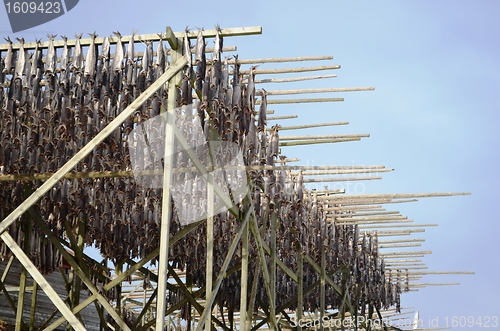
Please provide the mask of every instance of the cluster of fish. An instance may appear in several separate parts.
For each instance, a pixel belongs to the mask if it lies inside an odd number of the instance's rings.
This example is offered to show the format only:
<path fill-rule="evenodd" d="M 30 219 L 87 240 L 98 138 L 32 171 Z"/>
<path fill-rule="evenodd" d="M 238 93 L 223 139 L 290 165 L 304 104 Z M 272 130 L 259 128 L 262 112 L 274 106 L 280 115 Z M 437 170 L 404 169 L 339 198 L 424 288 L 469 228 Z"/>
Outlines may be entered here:
<path fill-rule="evenodd" d="M 193 52 L 187 32 L 184 37 L 183 54 L 188 59 L 178 91 L 177 106 L 193 104 L 193 94 L 199 99 L 198 120 L 207 138 L 214 131 L 220 140 L 237 144 L 246 165 L 277 165 L 276 170 L 256 170 L 248 172 L 255 216 L 265 242 L 270 243 L 272 215 L 277 217 L 277 258 L 297 273 L 297 254 L 308 254 L 319 264 L 322 250 L 326 251 L 326 270 L 337 284 L 342 284 L 336 269 L 345 264 L 349 269 L 347 288 L 354 298 L 355 283 L 363 284 L 360 302 L 386 307 L 399 303 L 400 278 L 386 278 L 383 260 L 377 256 L 376 235 L 360 237 L 356 228 L 335 225 L 327 220 L 323 209 L 326 205 L 305 189 L 302 172 L 296 176 L 278 167 L 286 162 L 279 149 L 279 126 L 266 131 L 267 96 L 262 88 L 260 95 L 260 107 L 256 110 L 255 67 L 251 68 L 248 75 L 241 74 L 237 56 L 231 78 L 227 59 L 222 59 L 223 38 L 216 33 L 214 52 L 207 61 L 206 42 L 200 29 Z M 118 39 L 112 57 L 110 39 L 106 37 L 101 45 L 94 43 L 95 33 L 84 57 L 77 35 L 75 47 L 68 47 L 65 37 L 62 54 L 58 55 L 51 35 L 48 49 L 37 48 L 34 54 L 28 54 L 23 48 L 24 39 L 14 50 L 10 40 L 8 52 L 0 55 L 0 135 L 0 174 L 30 175 L 55 171 L 118 115 L 168 67 L 168 52 L 160 38 L 154 53 L 152 41 L 145 41 L 146 47 L 141 56 L 134 52 L 134 35 L 130 38 L 126 50 L 119 33 L 115 33 Z M 82 234 L 81 223 L 85 223 L 84 235 L 87 245 L 95 244 L 103 256 L 116 262 L 144 257 L 159 246 L 159 228 L 161 217 L 162 189 L 140 186 L 133 177 L 115 177 L 109 178 L 63 179 L 32 208 L 58 236 L 65 236 L 69 232 Z M 127 147 L 127 137 L 138 125 L 160 114 L 161 107 L 168 103 L 167 86 L 163 86 L 74 169 L 78 172 L 93 172 L 130 170 L 132 166 Z M 200 225 L 171 246 L 168 257 L 174 267 L 186 270 L 194 286 L 203 287 L 206 273 L 206 227 Z M 46 272 L 55 271 L 60 260 L 58 253 L 45 239 L 40 229 L 25 215 L 8 230 L 20 245 L 23 241 L 22 224 L 33 224 L 33 233 L 40 233 L 31 246 L 31 256 L 37 267 Z M 214 216 L 214 274 L 218 273 L 240 224 L 232 213 L 225 211 Z M 41 186 L 41 181 L 0 181 L 0 219 L 4 218 L 23 200 L 27 193 Z M 239 308 L 239 299 L 240 273 L 234 272 L 224 280 L 216 301 L 219 305 L 233 311 Z M 297 285 L 278 268 L 277 277 L 277 307 L 297 294 Z M 257 248 L 254 238 L 250 242 L 250 281 L 257 277 L 259 302 L 268 302 L 261 274 L 256 274 Z M 173 237 L 183 229 L 182 206 L 172 201 L 173 207 L 170 232 Z M 304 283 L 307 287 L 320 279 L 318 273 L 304 262 Z M 318 291 L 313 291 L 306 296 L 305 307 L 310 310 L 319 308 Z M 328 284 L 327 305 L 334 307 L 342 300 Z M 229 267 L 237 267 L 241 260 L 241 247 L 238 247 Z M 191 161 L 178 156 L 175 166 L 179 168 L 193 166 Z M 192 187 L 184 192 L 192 198 L 200 194 L 200 187 Z M 0 245 L 1 259 L 11 254 L 3 241 Z M 179 302 L 181 295 L 173 293 L 167 297 L 171 303 Z M 240 214 L 245 211 L 240 203 Z"/>

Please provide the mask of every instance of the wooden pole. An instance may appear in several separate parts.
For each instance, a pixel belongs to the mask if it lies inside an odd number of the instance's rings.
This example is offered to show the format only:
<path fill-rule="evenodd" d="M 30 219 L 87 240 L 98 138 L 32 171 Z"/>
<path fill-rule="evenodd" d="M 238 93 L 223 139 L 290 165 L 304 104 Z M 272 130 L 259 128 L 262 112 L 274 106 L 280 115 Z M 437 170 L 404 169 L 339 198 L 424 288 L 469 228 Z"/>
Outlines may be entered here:
<path fill-rule="evenodd" d="M 305 183 L 318 183 L 337 182 L 351 181 L 370 180 L 378 180 L 382 179 L 382 176 L 361 176 L 359 177 L 332 177 L 310 178 L 304 178 L 303 181 Z"/>
<path fill-rule="evenodd" d="M 350 138 L 357 138 L 368 137 L 371 135 L 367 134 L 339 134 L 337 135 L 315 135 L 303 136 L 305 135 L 297 136 L 281 136 L 279 137 L 280 141 L 301 140 L 306 140 L 325 139 L 329 139 Z"/>
<path fill-rule="evenodd" d="M 242 242 L 241 267 L 241 277 L 240 300 L 240 326 L 239 330 L 244 331 L 246 330 L 247 308 L 248 282 L 248 269 L 249 247 L 248 224 L 246 224 L 241 238 Z M 250 320 L 253 318 L 249 315 L 248 318 Z"/>
<path fill-rule="evenodd" d="M 256 79 L 255 82 L 256 84 L 269 83 L 282 83 L 293 82 L 309 80 L 322 79 L 332 78 L 336 78 L 338 76 L 335 74 L 331 74 L 329 75 L 324 75 L 308 76 L 304 77 L 284 78 L 280 79 L 278 78 Z M 247 80 L 243 80 L 243 83 L 247 82 Z"/>
<path fill-rule="evenodd" d="M 311 128 L 321 127 L 330 126 L 334 126 L 347 125 L 350 123 L 348 122 L 329 122 L 331 123 L 326 123 L 308 124 L 293 126 L 279 126 L 279 131 L 288 130 L 306 129 Z M 266 127 L 266 131 L 272 131 L 273 129 L 268 127 L 267 129 Z"/>
<path fill-rule="evenodd" d="M 383 226 L 379 225 L 371 226 L 360 226 L 360 229 L 367 229 L 386 228 L 393 228 L 412 227 L 429 227 L 438 226 L 438 224 L 410 224 L 406 225 L 397 225 Z"/>
<path fill-rule="evenodd" d="M 35 329 L 35 316 L 37 304 L 38 286 L 38 285 L 36 281 L 33 281 L 32 301 L 31 303 L 30 322 L 29 329 L 30 331 L 34 331 Z"/>
<path fill-rule="evenodd" d="M 296 320 L 298 324 L 297 329 L 299 331 L 303 330 L 302 329 L 300 321 L 302 320 L 303 314 L 303 259 L 302 250 L 300 246 L 300 244 L 297 249 L 297 280 L 298 278 L 297 285 L 298 286 L 297 299 Z"/>
<path fill-rule="evenodd" d="M 306 56 L 304 57 L 300 57 L 278 58 L 273 58 L 251 59 L 241 59 L 243 60 L 238 59 L 238 64 L 250 64 L 269 63 L 273 63 L 294 62 L 309 61 L 332 60 L 334 56 Z M 228 60 L 228 64 L 234 64 L 237 62 L 234 60 Z"/>
<path fill-rule="evenodd" d="M 275 74 L 292 73 L 309 72 L 316 71 L 331 70 L 340 69 L 341 65 L 331 65 L 327 66 L 320 66 L 306 67 L 294 68 L 272 69 L 257 69 L 252 72 L 258 75 L 267 74 Z M 251 70 L 239 70 L 240 74 L 249 74 Z M 234 72 L 230 69 L 229 73 L 231 76 Z"/>
<path fill-rule="evenodd" d="M 160 250 L 158 274 L 158 289 L 156 311 L 156 330 L 164 330 L 165 324 L 165 312 L 167 307 L 166 296 L 168 273 L 168 260 L 170 220 L 172 215 L 171 204 L 171 193 L 170 189 L 172 180 L 173 156 L 174 143 L 175 109 L 177 105 L 177 85 L 181 79 L 181 74 L 177 69 L 176 74 L 169 85 L 168 98 L 168 107 L 166 121 L 164 155 L 163 184 L 162 207 L 160 230 Z M 171 62 L 176 63 L 182 59 L 185 64 L 186 60 L 182 54 L 182 46 L 183 42 L 181 38 L 177 38 L 177 48 L 172 48 L 176 51 L 171 54 Z"/>
<path fill-rule="evenodd" d="M 340 102 L 344 101 L 344 98 L 301 98 L 299 99 L 273 99 L 267 100 L 267 104 L 287 104 L 306 103 L 312 103 L 333 102 Z M 257 100 L 255 104 L 260 105 L 261 100 Z"/>
<path fill-rule="evenodd" d="M 287 119 L 291 119 L 298 118 L 298 115 L 287 115 L 285 116 L 279 116 L 267 117 L 267 121 L 271 121 Z"/>
<path fill-rule="evenodd" d="M 317 144 L 332 143 L 348 142 L 353 141 L 358 141 L 362 139 L 359 137 L 353 137 L 351 138 L 347 138 L 327 139 L 313 140 L 291 141 L 280 141 L 279 144 L 280 147 L 288 146 L 309 145 Z"/>
<path fill-rule="evenodd" d="M 27 274 L 27 269 L 23 266 L 21 270 L 20 278 L 19 293 L 17 305 L 16 319 L 15 326 L 15 331 L 21 331 L 23 324 L 23 313 L 26 290 Z M 24 250 L 25 254 L 28 254 L 30 250 L 31 225 L 31 221 L 28 216 L 28 221 L 24 223 L 22 227 L 24 234 Z"/>
<path fill-rule="evenodd" d="M 284 90 L 272 90 L 266 91 L 266 95 L 285 95 L 298 94 L 321 93 L 341 92 L 362 91 L 370 91 L 376 89 L 373 87 L 355 87 L 353 88 L 322 88 L 306 89 Z M 260 90 L 256 91 L 256 95 L 262 95 L 262 91 Z"/>
<path fill-rule="evenodd" d="M 224 28 L 219 31 L 221 36 L 241 36 L 258 34 L 262 34 L 262 27 L 258 26 L 253 26 L 251 27 Z M 161 37 L 157 34 L 142 34 L 140 35 L 135 35 L 133 39 L 144 41 L 159 41 Z M 202 35 L 206 38 L 214 38 L 217 32 L 214 28 L 210 30 L 203 30 Z M 167 34 L 167 42 L 171 38 L 180 38 L 184 37 L 185 32 L 176 32 L 174 33 L 170 30 L 171 35 Z M 24 50 L 31 50 L 36 48 L 37 44 L 36 42 L 28 42 L 24 44 Z M 92 38 L 82 38 L 80 41 L 81 46 L 88 46 L 92 43 Z M 198 31 L 187 31 L 188 39 L 197 39 Z M 55 48 L 61 48 L 65 45 L 63 40 L 54 40 L 53 44 Z M 37 43 L 39 48 L 48 48 L 50 41 Z M 108 38 L 110 44 L 115 44 L 118 42 L 118 38 L 112 36 Z M 131 41 L 131 36 L 122 36 L 120 40 L 124 43 Z M 103 43 L 104 38 L 95 38 L 94 44 L 99 45 Z M 67 46 L 74 46 L 76 42 L 76 38 L 72 40 L 67 40 Z M 0 47 L 0 51 L 4 51 L 8 49 L 9 45 L 3 43 Z M 12 45 L 12 49 L 19 49 L 21 45 L 18 43 Z"/>

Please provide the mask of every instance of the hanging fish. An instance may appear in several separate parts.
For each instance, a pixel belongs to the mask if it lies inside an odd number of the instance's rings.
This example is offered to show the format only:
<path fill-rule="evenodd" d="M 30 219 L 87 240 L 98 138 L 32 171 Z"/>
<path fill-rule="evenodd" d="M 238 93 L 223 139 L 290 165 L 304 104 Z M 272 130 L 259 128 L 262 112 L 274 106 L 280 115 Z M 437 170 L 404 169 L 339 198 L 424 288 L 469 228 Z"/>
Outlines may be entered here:
<path fill-rule="evenodd" d="M 271 155 L 274 157 L 278 157 L 279 153 L 279 140 L 278 127 L 277 125 L 272 129 L 274 129 L 273 132 L 271 139 Z"/>
<path fill-rule="evenodd" d="M 219 25 L 216 25 L 215 29 L 216 31 L 214 50 L 212 61 L 212 82 L 216 89 L 219 88 L 222 78 L 221 60 L 221 56 L 223 45 L 223 38 L 221 34 L 221 30 Z"/>
<path fill-rule="evenodd" d="M 61 36 L 64 42 L 63 50 L 61 55 L 60 62 L 60 67 L 62 72 L 66 72 L 68 67 L 69 59 L 69 50 L 67 44 L 67 37 L 63 35 L 64 36 Z"/>
<path fill-rule="evenodd" d="M 24 48 L 24 38 L 16 38 L 19 42 L 21 44 L 20 48 L 18 52 L 18 57 L 16 63 L 14 75 L 14 79 L 22 79 L 25 66 L 26 58 L 26 52 Z"/>
<path fill-rule="evenodd" d="M 39 47 L 40 40 L 37 40 L 36 43 L 35 50 L 34 54 L 32 58 L 31 74 L 31 78 L 35 78 L 37 75 L 38 68 L 39 68 L 43 67 L 42 56 L 42 52 L 40 48 Z"/>
<path fill-rule="evenodd" d="M 152 42 L 150 41 L 146 41 L 145 43 L 146 47 L 144 53 L 143 52 L 142 64 L 142 68 L 140 72 L 140 75 L 145 76 L 151 64 L 151 57 L 150 55 Z"/>
<path fill-rule="evenodd" d="M 206 70 L 206 65 L 205 44 L 205 40 L 203 36 L 203 29 L 199 29 L 195 49 L 195 54 L 196 76 L 196 85 L 195 83 L 196 90 L 201 91 L 202 89 L 203 80 L 205 76 Z"/>
<path fill-rule="evenodd" d="M 262 88 L 261 91 L 261 102 L 259 110 L 258 127 L 259 132 L 264 132 L 267 124 L 267 119 L 266 121 L 267 115 L 267 94 L 266 90 Z"/>
<path fill-rule="evenodd" d="M 254 110 L 255 102 L 255 82 L 254 84 L 255 78 L 255 69 L 259 66 L 252 66 L 250 69 L 249 78 L 248 76 L 247 95 L 247 105 L 249 109 L 253 111 Z"/>
<path fill-rule="evenodd" d="M 90 77 L 91 81 L 92 80 L 93 82 L 96 71 L 97 58 L 97 54 L 95 42 L 95 39 L 97 36 L 96 32 L 89 34 L 91 38 L 91 42 L 86 56 L 84 74 L 86 77 Z"/>
<path fill-rule="evenodd" d="M 82 34 L 77 34 L 76 36 L 75 34 L 76 40 L 74 49 L 73 60 L 73 70 L 77 72 L 77 73 L 82 71 L 80 70 L 83 69 L 83 55 L 81 46 L 80 41 Z"/>
<path fill-rule="evenodd" d="M 115 55 L 113 64 L 114 68 L 113 68 L 115 72 L 118 72 L 122 70 L 122 63 L 124 58 L 124 54 L 123 45 L 121 39 L 122 38 L 121 34 L 117 31 L 118 32 L 112 32 L 117 36 L 118 40 L 116 46 Z"/>
<path fill-rule="evenodd" d="M 156 79 L 157 79 L 164 73 L 165 67 L 165 56 L 166 58 L 164 51 L 162 38 L 162 34 L 157 34 L 160 38 L 157 48 L 156 68 Z"/>
<path fill-rule="evenodd" d="M 107 73 L 109 69 L 110 46 L 109 36 L 106 36 L 103 41 L 101 53 L 101 55 L 100 57 L 102 61 L 102 71 Z"/>
<path fill-rule="evenodd" d="M 4 39 L 8 42 L 9 46 L 5 59 L 5 65 L 3 71 L 3 73 L 10 74 L 12 67 L 13 53 L 12 42 L 10 38 L 8 37 Z"/>
<path fill-rule="evenodd" d="M 137 31 L 132 30 L 132 34 L 129 41 L 127 51 L 127 63 L 130 64 L 134 64 L 134 59 L 135 55 L 134 50 L 134 46 L 135 42 L 134 37 L 137 32 Z"/>
<path fill-rule="evenodd" d="M 186 67 L 190 70 L 188 70 L 186 71 L 189 76 L 192 66 L 192 57 L 190 41 L 188 37 L 188 35 L 189 31 L 187 27 L 186 28 L 184 35 L 183 50 L 184 50 L 183 54 L 187 61 Z"/>
<path fill-rule="evenodd" d="M 54 45 L 54 38 L 58 35 L 52 35 L 48 34 L 49 42 L 48 50 L 47 52 L 46 67 L 45 74 L 47 75 L 51 75 L 55 74 L 57 56 L 56 51 Z"/>

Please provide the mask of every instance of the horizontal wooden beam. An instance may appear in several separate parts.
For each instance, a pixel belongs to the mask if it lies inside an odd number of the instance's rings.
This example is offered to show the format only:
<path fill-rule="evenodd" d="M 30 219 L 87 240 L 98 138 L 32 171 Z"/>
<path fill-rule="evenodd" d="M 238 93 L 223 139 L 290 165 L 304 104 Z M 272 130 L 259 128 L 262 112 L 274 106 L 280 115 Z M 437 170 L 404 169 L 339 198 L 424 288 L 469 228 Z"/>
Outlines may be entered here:
<path fill-rule="evenodd" d="M 275 95 L 288 95 L 297 94 L 320 93 L 341 92 L 364 91 L 370 91 L 376 89 L 373 87 L 357 87 L 353 88 L 319 88 L 305 89 L 283 90 L 267 90 L 266 93 L 268 96 Z M 262 89 L 255 92 L 258 95 L 262 95 Z"/>
<path fill-rule="evenodd" d="M 307 56 L 303 57 L 299 57 L 277 58 L 272 58 L 250 59 L 242 59 L 237 61 L 238 64 L 252 64 L 273 63 L 294 62 L 309 61 L 332 60 L 334 56 Z M 235 64 L 236 62 L 233 58 L 232 60 L 228 60 L 228 64 Z"/>
<path fill-rule="evenodd" d="M 250 27 L 228 28 L 221 29 L 219 33 L 222 37 L 262 34 L 262 27 L 258 26 L 254 26 Z M 160 36 L 157 34 L 142 34 L 133 36 L 135 41 L 160 41 Z M 210 30 L 203 30 L 202 35 L 206 38 L 211 38 L 216 36 L 216 29 Z M 36 49 L 37 43 L 35 42 L 28 42 L 24 44 L 24 50 Z M 83 46 L 87 46 L 91 44 L 92 40 L 91 38 L 82 38 L 79 43 Z M 188 32 L 188 38 L 193 39 L 198 37 L 198 30 L 192 30 Z M 64 46 L 64 40 L 54 40 L 53 44 L 55 48 L 60 48 Z M 116 44 L 119 39 L 115 36 L 108 36 L 110 44 Z M 39 48 L 48 48 L 50 43 L 49 41 L 48 41 L 38 43 Z M 67 46 L 74 46 L 76 43 L 76 39 L 67 39 Z M 94 44 L 98 45 L 102 44 L 105 38 L 95 38 Z M 131 36 L 122 36 L 121 39 L 123 43 L 131 41 Z M 184 31 L 182 32 L 175 32 L 174 34 L 177 38 L 184 37 L 185 33 Z M 0 47 L 0 51 L 8 50 L 8 44 L 2 44 Z M 12 45 L 13 49 L 19 49 L 21 45 L 18 43 Z M 167 36 L 161 36 L 164 38 Z"/>

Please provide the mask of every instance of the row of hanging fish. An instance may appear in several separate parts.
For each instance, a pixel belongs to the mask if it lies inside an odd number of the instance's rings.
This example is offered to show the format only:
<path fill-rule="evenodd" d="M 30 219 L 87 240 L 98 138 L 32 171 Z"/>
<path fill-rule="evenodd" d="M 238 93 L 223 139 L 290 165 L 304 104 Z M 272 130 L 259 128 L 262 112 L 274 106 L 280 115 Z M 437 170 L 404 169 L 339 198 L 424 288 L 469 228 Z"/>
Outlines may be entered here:
<path fill-rule="evenodd" d="M 47 49 L 37 48 L 32 55 L 21 47 L 16 51 L 10 48 L 0 61 L 0 103 L 1 109 L 0 174 L 20 174 L 29 175 L 56 171 L 119 114 L 168 68 L 167 52 L 161 40 L 157 43 L 155 56 L 153 43 L 146 41 L 143 56 L 136 57 L 134 35 L 126 46 L 121 41 L 119 32 L 114 34 L 119 38 L 112 55 L 108 38 L 102 45 L 90 44 L 85 57 L 78 36 L 74 47 L 65 46 L 59 55 L 51 41 Z M 356 228 L 335 225 L 326 219 L 325 204 L 304 187 L 302 172 L 296 176 L 287 171 L 249 171 L 250 195 L 263 240 L 270 244 L 271 215 L 275 213 L 277 218 L 277 256 L 290 269 L 297 273 L 297 246 L 319 264 L 322 251 L 326 251 L 327 272 L 339 286 L 343 280 L 336 271 L 342 264 L 349 268 L 347 287 L 353 298 L 355 283 L 363 284 L 360 304 L 371 303 L 385 308 L 398 303 L 402 278 L 386 278 L 383 260 L 378 255 L 376 234 L 360 237 Z M 183 112 L 176 114 L 188 124 L 178 126 L 186 136 L 193 133 L 195 125 L 201 126 L 205 141 L 215 134 L 218 140 L 234 144 L 242 155 L 245 165 L 265 165 L 286 164 L 279 148 L 279 126 L 266 131 L 267 96 L 264 90 L 260 94 L 260 107 L 256 108 L 255 66 L 248 75 L 241 74 L 237 56 L 230 78 L 228 61 L 222 57 L 223 40 L 219 33 L 215 36 L 214 54 L 207 54 L 205 40 L 200 30 L 192 54 L 190 41 L 186 34 L 183 45 L 183 54 L 188 60 L 178 92 L 177 106 L 190 105 L 198 98 L 196 112 Z M 116 177 L 110 178 L 63 179 L 33 207 L 56 235 L 63 236 L 70 232 L 76 233 L 79 224 L 85 221 L 85 241 L 88 246 L 95 244 L 103 256 L 116 262 L 131 258 L 142 258 L 158 247 L 162 207 L 162 189 L 157 187 L 144 187 L 135 177 Z M 137 153 L 146 155 L 147 149 L 141 147 L 131 133 L 147 121 L 159 116 L 162 107 L 168 104 L 168 88 L 164 86 L 75 167 L 75 171 L 82 172 L 162 170 L 162 163 L 145 158 L 133 167 L 129 150 L 131 142 Z M 204 286 L 206 269 L 206 227 L 198 226 L 170 247 L 169 260 L 175 268 L 186 269 L 195 286 Z M 173 237 L 186 226 L 185 219 L 194 220 L 204 213 L 200 197 L 206 196 L 206 185 L 201 181 L 189 181 L 191 173 L 176 174 L 178 197 L 172 199 L 173 210 L 169 231 Z M 227 210 L 214 216 L 214 274 L 219 271 L 233 239 L 239 230 L 239 221 Z M 41 185 L 41 181 L 0 181 L 0 215 L 3 220 L 22 200 L 26 189 L 34 190 Z M 38 236 L 41 244 L 32 244 L 32 258 L 37 266 L 46 273 L 55 270 L 60 260 L 55 249 Z M 233 310 L 239 309 L 239 292 L 233 289 L 240 284 L 240 274 L 236 271 L 223 281 L 217 300 L 220 306 Z M 278 268 L 277 279 L 277 307 L 297 294 L 297 285 Z M 259 302 L 267 301 L 261 273 L 255 274 L 257 251 L 255 240 L 250 240 L 250 283 L 257 276 Z M 304 263 L 304 282 L 307 287 L 319 280 L 317 271 Z M 319 308 L 318 294 L 315 290 L 305 296 L 305 309 L 312 310 Z M 175 168 L 194 167 L 194 163 L 181 152 L 174 157 Z M 328 285 L 327 305 L 337 307 L 341 297 Z M 19 223 L 8 228 L 11 235 L 21 244 L 23 239 Z M 241 260 L 241 249 L 239 245 L 230 266 L 235 267 Z M 216 182 L 232 194 L 234 190 L 226 180 Z M 238 176 L 224 171 L 223 175 L 242 185 Z M 10 254 L 2 241 L 0 249 L 2 259 Z M 172 292 L 168 298 L 172 305 L 181 299 Z M 221 153 L 221 160 L 232 159 L 233 155 Z M 244 212 L 240 199 L 235 199 L 240 213 Z M 19 222 L 29 222 L 25 214 Z M 33 232 L 42 232 L 33 224 Z"/>

